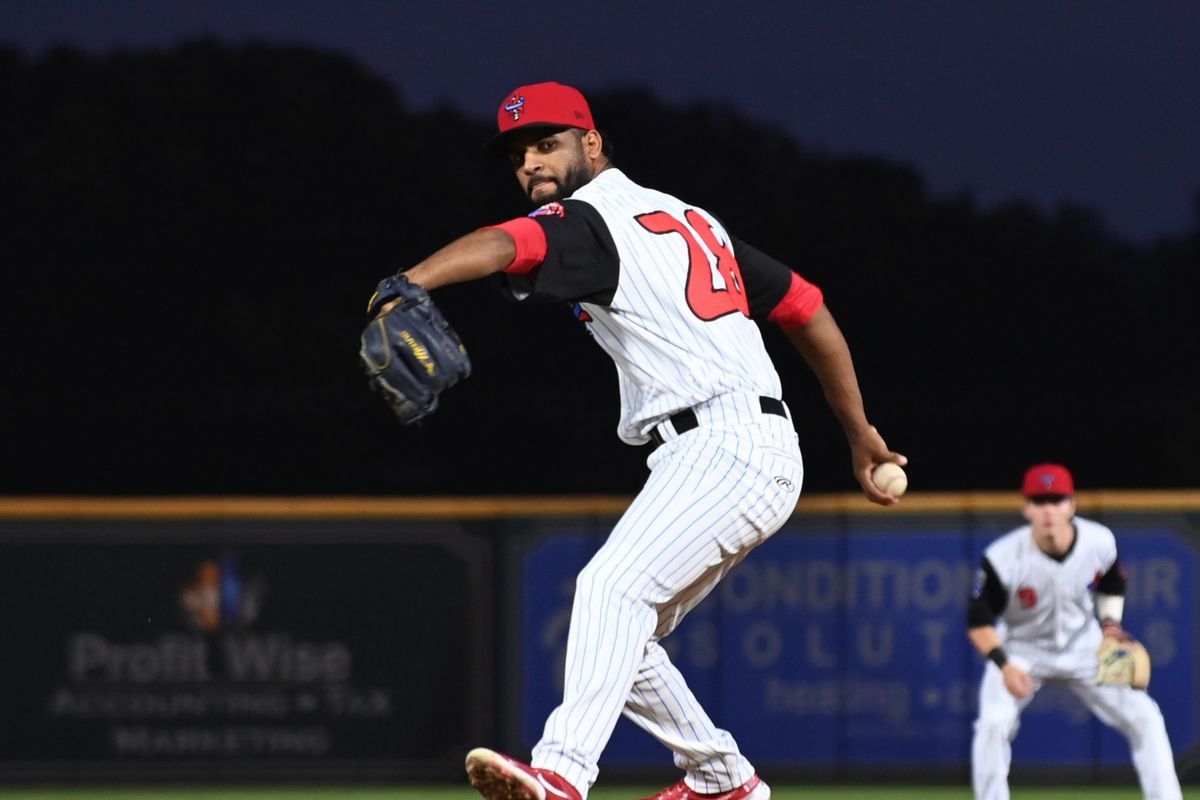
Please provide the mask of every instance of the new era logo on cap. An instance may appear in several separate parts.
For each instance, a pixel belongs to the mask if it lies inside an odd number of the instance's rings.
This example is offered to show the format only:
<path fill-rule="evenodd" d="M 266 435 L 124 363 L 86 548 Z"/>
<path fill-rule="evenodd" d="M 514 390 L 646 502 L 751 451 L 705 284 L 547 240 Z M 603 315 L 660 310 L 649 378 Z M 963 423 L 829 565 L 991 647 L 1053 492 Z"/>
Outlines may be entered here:
<path fill-rule="evenodd" d="M 545 82 L 518 87 L 506 95 L 499 108 L 497 118 L 498 133 L 485 145 L 485 154 L 498 155 L 502 152 L 505 135 L 512 131 L 529 127 L 594 129 L 595 125 L 589 105 L 581 92 L 573 87 L 554 82 Z"/>
<path fill-rule="evenodd" d="M 1034 465 L 1026 472 L 1023 483 L 1023 494 L 1027 497 L 1033 497 L 1045 495 L 1073 495 L 1075 491 L 1072 475 L 1064 466 L 1050 463 Z"/>

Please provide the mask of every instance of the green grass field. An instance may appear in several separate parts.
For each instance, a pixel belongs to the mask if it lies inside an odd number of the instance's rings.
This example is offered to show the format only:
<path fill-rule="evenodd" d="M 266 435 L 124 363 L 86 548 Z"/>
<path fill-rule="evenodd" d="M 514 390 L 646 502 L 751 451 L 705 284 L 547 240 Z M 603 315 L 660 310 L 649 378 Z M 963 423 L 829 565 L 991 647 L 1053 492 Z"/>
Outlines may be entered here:
<path fill-rule="evenodd" d="M 49 788 L 2 790 L 4 800 L 479 800 L 479 795 L 465 787 L 409 787 L 231 788 L 153 788 L 57 789 Z M 796 787 L 774 786 L 771 800 L 971 800 L 969 788 L 948 786 L 862 787 L 832 786 Z M 1018 787 L 1012 790 L 1012 800 L 1135 800 L 1142 796 L 1136 787 L 1064 787 L 1036 788 Z M 589 794 L 589 800 L 634 800 L 645 797 L 663 787 L 597 787 Z M 1184 790 L 1184 800 L 1200 800 L 1200 787 L 1191 787 Z"/>

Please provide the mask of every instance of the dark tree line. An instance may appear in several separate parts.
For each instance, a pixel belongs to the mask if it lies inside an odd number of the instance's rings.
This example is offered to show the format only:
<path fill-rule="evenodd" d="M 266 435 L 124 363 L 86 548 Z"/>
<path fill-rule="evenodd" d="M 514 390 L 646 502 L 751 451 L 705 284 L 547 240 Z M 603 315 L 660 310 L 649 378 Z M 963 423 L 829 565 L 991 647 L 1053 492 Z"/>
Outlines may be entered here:
<path fill-rule="evenodd" d="M 437 299 L 463 336 L 476 364 L 474 377 L 444 395 L 443 408 L 419 429 L 401 429 L 365 386 L 355 359 L 366 300 L 379 277 L 417 261 L 457 235 L 525 211 L 510 175 L 479 155 L 491 108 L 470 119 L 450 110 L 421 114 L 407 111 L 393 87 L 342 57 L 300 48 L 192 43 L 176 48 L 96 57 L 59 49 L 33 61 L 13 50 L 0 55 L 0 249 L 10 285 L 4 294 L 4 493 L 626 493 L 643 483 L 646 449 L 625 447 L 614 436 L 618 405 L 613 367 L 564 308 L 507 305 L 487 282 L 438 290 Z M 910 455 L 914 489 L 1014 488 L 1022 468 L 1036 459 L 1064 460 L 1087 488 L 1200 486 L 1193 447 L 1200 435 L 1192 384 L 1200 349 L 1191 311 L 1200 263 L 1200 208 L 1192 230 L 1145 248 L 1122 243 L 1088 208 L 1065 207 L 1049 217 L 1022 203 L 984 212 L 969 197 L 931 198 L 914 169 L 869 158 L 839 158 L 805 151 L 783 133 L 715 106 L 670 107 L 639 90 L 594 95 L 595 111 L 623 169 L 635 178 L 711 209 L 733 230 L 819 283 L 853 347 L 870 415 L 894 447 Z M 842 434 L 803 363 L 776 331 L 766 332 L 805 450 L 810 491 L 853 489 Z"/>

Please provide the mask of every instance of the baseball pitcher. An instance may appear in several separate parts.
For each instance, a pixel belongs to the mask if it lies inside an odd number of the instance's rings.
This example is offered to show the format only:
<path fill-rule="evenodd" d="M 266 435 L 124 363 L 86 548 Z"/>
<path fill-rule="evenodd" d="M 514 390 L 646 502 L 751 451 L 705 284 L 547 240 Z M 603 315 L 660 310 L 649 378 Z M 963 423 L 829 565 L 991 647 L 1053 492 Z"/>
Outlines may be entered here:
<path fill-rule="evenodd" d="M 470 751 L 465 764 L 471 783 L 487 800 L 582 800 L 597 777 L 599 757 L 622 713 L 671 750 L 684 778 L 657 795 L 658 800 L 768 800 L 771 791 L 730 735 L 707 715 L 659 643 L 738 563 L 789 519 L 799 496 L 804 471 L 793 422 L 755 319 L 780 325 L 816 375 L 847 436 L 855 475 L 869 501 L 890 506 L 897 498 L 873 485 L 871 473 L 880 463 L 906 463 L 867 421 L 848 348 L 816 285 L 731 234 L 717 217 L 698 206 L 639 184 L 616 168 L 583 94 L 560 83 L 521 86 L 504 97 L 497 114 L 499 131 L 485 151 L 507 159 L 533 213 L 459 238 L 381 288 L 370 310 L 379 317 L 364 336 L 363 361 L 377 388 L 406 423 L 430 411 L 438 392 L 470 373 L 464 348 L 427 301 L 426 290 L 500 273 L 514 300 L 564 302 L 616 365 L 622 404 L 617 435 L 630 445 L 652 444 L 647 482 L 577 581 L 567 645 L 563 702 L 549 717 L 529 765 L 483 747 Z M 423 314 L 409 325 L 409 307 Z M 424 333 L 438 333 L 427 346 Z"/>

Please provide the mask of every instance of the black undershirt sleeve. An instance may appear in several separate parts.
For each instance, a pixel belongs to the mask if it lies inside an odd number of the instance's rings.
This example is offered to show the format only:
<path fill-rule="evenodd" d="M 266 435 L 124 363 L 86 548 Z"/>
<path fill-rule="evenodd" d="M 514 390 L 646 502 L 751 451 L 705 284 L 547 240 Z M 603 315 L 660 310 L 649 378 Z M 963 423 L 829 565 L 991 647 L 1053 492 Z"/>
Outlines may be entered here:
<path fill-rule="evenodd" d="M 616 290 L 619 276 L 619 259 L 615 243 L 606 224 L 594 207 L 584 201 L 567 199 L 561 202 L 563 215 L 548 213 L 530 217 L 542 227 L 547 239 L 547 255 L 538 267 L 523 275 L 503 275 L 502 279 L 509 294 L 524 301 L 539 302 L 589 302 L 607 306 L 611 303 Z"/>
<path fill-rule="evenodd" d="M 997 617 L 1006 609 L 1008 598 L 1007 589 L 1002 585 L 990 561 L 985 556 L 981 563 L 983 578 L 981 585 L 968 601 L 967 612 L 967 622 L 969 629 L 994 625 Z"/>
<path fill-rule="evenodd" d="M 1114 561 L 1112 565 L 1099 581 L 1096 586 L 1096 591 L 1108 595 L 1124 596 L 1126 588 L 1126 573 L 1118 557 Z"/>
<path fill-rule="evenodd" d="M 791 286 L 792 270 L 784 264 L 741 240 L 731 235 L 730 240 L 742 277 L 749 304 L 751 318 L 764 321 L 785 296 Z"/>

